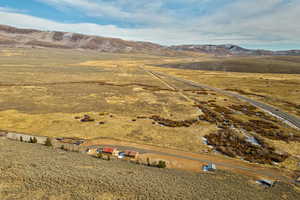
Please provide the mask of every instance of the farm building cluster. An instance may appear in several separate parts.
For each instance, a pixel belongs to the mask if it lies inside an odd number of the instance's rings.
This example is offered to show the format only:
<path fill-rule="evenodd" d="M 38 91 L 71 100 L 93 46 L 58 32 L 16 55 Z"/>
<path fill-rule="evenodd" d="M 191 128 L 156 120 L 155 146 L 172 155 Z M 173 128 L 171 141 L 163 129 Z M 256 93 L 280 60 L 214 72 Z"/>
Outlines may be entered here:
<path fill-rule="evenodd" d="M 92 147 L 90 148 L 89 148 L 85 151 L 90 155 L 96 155 L 103 154 L 101 155 L 111 156 L 109 155 L 116 157 L 120 159 L 127 158 L 137 159 L 139 154 L 139 152 L 131 150 L 119 150 L 118 148 L 110 147 Z"/>

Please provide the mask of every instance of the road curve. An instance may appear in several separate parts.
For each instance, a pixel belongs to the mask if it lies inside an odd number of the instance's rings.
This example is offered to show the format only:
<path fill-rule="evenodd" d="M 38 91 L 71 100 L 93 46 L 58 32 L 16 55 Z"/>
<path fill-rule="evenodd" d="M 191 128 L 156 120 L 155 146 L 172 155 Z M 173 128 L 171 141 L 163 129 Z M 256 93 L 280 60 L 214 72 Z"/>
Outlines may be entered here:
<path fill-rule="evenodd" d="M 265 177 L 268 177 L 274 180 L 278 180 L 284 182 L 291 183 L 295 183 L 295 181 L 285 176 L 281 175 L 277 172 L 273 171 L 273 172 L 267 169 L 262 169 L 258 170 L 253 168 L 241 166 L 236 165 L 227 163 L 226 162 L 216 161 L 212 159 L 198 158 L 189 156 L 181 155 L 173 153 L 169 153 L 161 151 L 152 150 L 129 146 L 118 145 L 102 144 L 98 144 L 100 145 L 96 145 L 86 146 L 86 147 L 90 148 L 109 147 L 116 148 L 121 151 L 124 151 L 129 149 L 135 151 L 140 152 L 138 153 L 144 154 L 148 153 L 153 154 L 165 156 L 175 157 L 176 158 L 189 160 L 202 162 L 207 163 L 213 163 L 217 165 L 218 166 L 233 169 L 240 170 L 245 172 L 249 172 L 252 174 Z M 201 153 L 197 155 L 201 156 Z"/>
<path fill-rule="evenodd" d="M 300 129 L 300 118 L 296 117 L 271 106 L 257 101 L 241 95 L 231 92 L 226 91 L 221 89 L 215 88 L 212 87 L 207 85 L 198 83 L 173 76 L 159 72 L 156 72 L 148 70 L 143 68 L 144 70 L 149 72 L 158 76 L 162 76 L 167 77 L 171 79 L 179 81 L 191 86 L 196 87 L 204 88 L 217 92 L 221 93 L 225 95 L 235 97 L 241 100 L 249 103 L 256 107 L 268 112 L 278 118 L 285 121 L 287 124 L 294 128 L 299 129 Z"/>

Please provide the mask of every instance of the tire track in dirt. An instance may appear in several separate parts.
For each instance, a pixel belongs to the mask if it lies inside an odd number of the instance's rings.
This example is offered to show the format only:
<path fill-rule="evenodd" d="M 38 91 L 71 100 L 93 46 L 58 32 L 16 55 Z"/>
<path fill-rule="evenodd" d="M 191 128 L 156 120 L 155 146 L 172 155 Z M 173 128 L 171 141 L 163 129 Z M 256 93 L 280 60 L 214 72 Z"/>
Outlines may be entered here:
<path fill-rule="evenodd" d="M 72 82 L 60 82 L 42 83 L 34 83 L 16 84 L 12 84 L 0 83 L 0 87 L 19 87 L 38 86 L 46 86 L 63 85 L 82 84 L 95 84 L 107 86 L 120 87 L 125 87 L 136 86 L 143 87 L 143 89 L 145 89 L 155 91 L 163 91 L 178 92 L 178 90 L 171 88 L 164 88 L 152 85 L 150 85 L 139 83 L 132 83 L 118 84 L 100 81 L 74 81 Z"/>
<path fill-rule="evenodd" d="M 247 174 L 251 174 L 251 176 L 260 177 L 268 177 L 271 179 L 277 180 L 289 183 L 294 183 L 296 182 L 286 176 L 282 175 L 276 170 L 271 170 L 266 168 L 253 166 L 254 167 L 250 167 L 246 163 L 242 165 L 237 165 L 239 161 L 235 161 L 231 159 L 227 159 L 226 157 L 222 158 L 219 157 L 217 158 L 212 155 L 196 153 L 190 153 L 181 151 L 162 148 L 146 145 L 140 145 L 132 143 L 133 144 L 126 144 L 121 142 L 119 145 L 117 141 L 112 142 L 115 144 L 106 143 L 109 141 L 104 141 L 99 143 L 91 145 L 85 144 L 85 146 L 89 148 L 93 148 L 103 146 L 116 148 L 120 150 L 128 150 L 128 149 L 136 151 L 142 154 L 154 154 L 164 156 L 168 156 L 180 159 L 183 159 L 193 161 L 197 161 L 203 163 L 213 163 L 221 168 L 239 171 L 236 173 Z M 199 164 L 199 169 L 201 166 Z"/>
<path fill-rule="evenodd" d="M 148 74 L 153 78 L 161 82 L 165 85 L 172 90 L 177 91 L 179 92 L 177 93 L 181 96 L 187 101 L 191 103 L 194 103 L 194 101 L 190 98 L 187 96 L 183 94 L 183 92 L 176 88 L 171 85 L 160 77 L 161 76 L 155 75 L 157 74 L 151 71 L 147 70 L 144 68 L 140 66 L 139 68 Z"/>

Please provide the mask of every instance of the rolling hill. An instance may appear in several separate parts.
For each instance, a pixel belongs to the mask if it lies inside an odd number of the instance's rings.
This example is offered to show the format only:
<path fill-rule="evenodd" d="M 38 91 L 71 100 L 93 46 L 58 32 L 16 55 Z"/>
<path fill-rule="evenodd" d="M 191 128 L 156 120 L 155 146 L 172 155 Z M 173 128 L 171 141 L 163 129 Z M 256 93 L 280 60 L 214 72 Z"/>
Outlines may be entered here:
<path fill-rule="evenodd" d="M 45 47 L 50 48 L 73 49 L 88 49 L 103 52 L 130 53 L 143 53 L 159 55 L 189 55 L 197 53 L 202 53 L 223 56 L 251 56 L 274 55 L 300 55 L 300 50 L 278 51 L 256 50 L 245 49 L 236 45 L 193 45 L 165 46 L 149 42 L 129 41 L 116 38 L 111 38 L 66 32 L 50 31 L 43 31 L 31 29 L 25 29 L 4 25 L 0 25 L 0 46 L 13 47 Z"/>

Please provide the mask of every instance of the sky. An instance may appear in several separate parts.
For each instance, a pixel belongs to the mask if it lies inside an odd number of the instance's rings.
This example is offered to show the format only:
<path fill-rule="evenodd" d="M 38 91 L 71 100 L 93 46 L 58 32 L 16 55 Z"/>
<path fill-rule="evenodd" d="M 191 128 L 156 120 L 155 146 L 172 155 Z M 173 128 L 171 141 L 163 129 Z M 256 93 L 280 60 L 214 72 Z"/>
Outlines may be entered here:
<path fill-rule="evenodd" d="M 300 49 L 300 0 L 0 0 L 0 24 L 10 25 L 22 28 L 31 28 L 43 30 L 73 32 L 110 37 L 121 38 L 127 40 L 146 41 L 158 43 L 164 45 L 195 44 L 235 44 L 248 48 L 277 50 Z"/>

